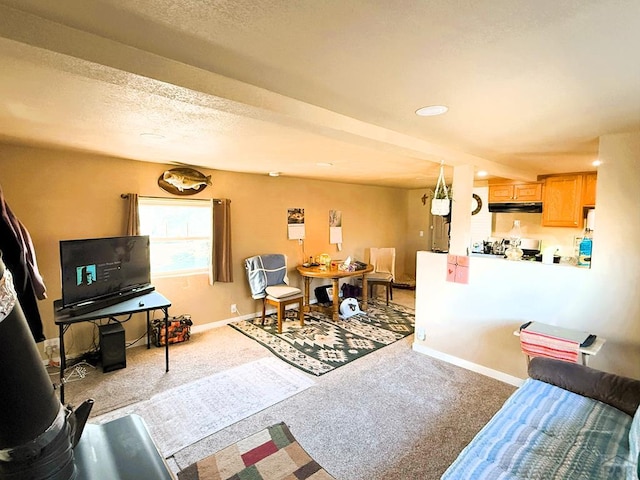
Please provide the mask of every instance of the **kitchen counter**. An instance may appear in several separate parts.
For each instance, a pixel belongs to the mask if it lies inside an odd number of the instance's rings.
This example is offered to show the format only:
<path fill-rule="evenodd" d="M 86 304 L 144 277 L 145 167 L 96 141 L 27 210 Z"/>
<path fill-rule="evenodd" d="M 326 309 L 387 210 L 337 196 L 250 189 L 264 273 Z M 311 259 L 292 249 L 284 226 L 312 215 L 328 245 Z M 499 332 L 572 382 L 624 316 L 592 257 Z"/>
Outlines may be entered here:
<path fill-rule="evenodd" d="M 607 321 L 601 310 L 595 315 L 592 307 L 586 308 L 590 299 L 602 297 L 604 293 L 597 282 L 600 263 L 590 269 L 557 264 L 547 265 L 540 262 L 512 261 L 491 255 L 470 255 L 467 284 L 447 281 L 447 256 L 419 250 L 416 262 L 416 335 L 414 349 L 446 359 L 457 358 L 464 365 L 474 364 L 521 378 L 527 378 L 519 342 L 513 340 L 513 331 L 527 321 L 537 321 L 569 329 L 588 331 L 604 336 L 604 332 L 593 325 Z"/>
<path fill-rule="evenodd" d="M 486 258 L 498 260 L 506 260 L 512 263 L 534 263 L 547 266 L 547 265 L 564 266 L 577 267 L 577 259 L 574 257 L 560 257 L 558 261 L 556 261 L 552 264 L 546 264 L 533 258 L 526 259 L 522 259 L 518 261 L 514 261 L 508 260 L 504 255 L 490 254 L 476 253 L 472 253 L 468 256 L 475 258 Z M 587 269 L 590 267 L 578 267 Z"/>

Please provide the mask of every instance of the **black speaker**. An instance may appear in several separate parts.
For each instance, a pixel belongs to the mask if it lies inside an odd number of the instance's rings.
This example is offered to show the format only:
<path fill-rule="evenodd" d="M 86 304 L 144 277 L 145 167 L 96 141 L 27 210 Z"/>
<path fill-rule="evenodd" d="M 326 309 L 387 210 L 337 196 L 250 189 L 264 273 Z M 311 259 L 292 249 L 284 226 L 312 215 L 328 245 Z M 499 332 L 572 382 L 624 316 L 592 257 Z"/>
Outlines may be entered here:
<path fill-rule="evenodd" d="M 118 322 L 99 326 L 99 339 L 102 367 L 104 373 L 108 372 L 126 367 L 125 338 L 125 332 L 123 326 Z"/>

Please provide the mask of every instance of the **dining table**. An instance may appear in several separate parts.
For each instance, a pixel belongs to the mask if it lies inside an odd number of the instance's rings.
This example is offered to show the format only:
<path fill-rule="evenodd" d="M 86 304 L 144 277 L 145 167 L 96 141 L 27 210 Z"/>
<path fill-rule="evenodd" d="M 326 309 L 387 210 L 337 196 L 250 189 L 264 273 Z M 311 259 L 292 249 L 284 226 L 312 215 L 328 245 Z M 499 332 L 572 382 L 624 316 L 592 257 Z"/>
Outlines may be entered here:
<path fill-rule="evenodd" d="M 340 301 L 339 292 L 339 283 L 341 279 L 356 277 L 362 277 L 362 299 L 361 310 L 366 311 L 368 307 L 368 299 L 367 274 L 372 272 L 374 269 L 373 265 L 367 263 L 366 267 L 358 270 L 351 270 L 341 269 L 337 266 L 319 265 L 301 265 L 297 266 L 297 270 L 304 280 L 304 297 L 303 312 L 307 313 L 311 311 L 319 311 L 324 313 L 334 321 L 340 320 L 339 311 L 339 305 Z M 310 305 L 310 283 L 313 278 L 331 280 L 332 284 L 332 302 L 330 306 L 314 304 Z"/>

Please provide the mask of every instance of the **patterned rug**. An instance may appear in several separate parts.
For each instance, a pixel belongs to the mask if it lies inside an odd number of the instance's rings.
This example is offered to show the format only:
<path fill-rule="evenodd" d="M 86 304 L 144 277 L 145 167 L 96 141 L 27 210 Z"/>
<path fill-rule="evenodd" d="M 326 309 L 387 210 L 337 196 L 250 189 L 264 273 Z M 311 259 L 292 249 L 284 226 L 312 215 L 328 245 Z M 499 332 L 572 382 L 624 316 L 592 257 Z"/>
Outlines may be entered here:
<path fill-rule="evenodd" d="M 138 414 L 145 420 L 150 432 L 163 456 L 167 458 L 184 448 L 224 428 L 267 408 L 312 386 L 315 382 L 306 375 L 273 357 L 268 357 L 241 365 L 177 387 L 169 389 L 155 395 L 151 399 L 133 404 L 92 419 L 92 423 L 104 423 L 128 414 Z"/>
<path fill-rule="evenodd" d="M 365 355 L 414 333 L 415 313 L 413 309 L 391 303 L 388 307 L 385 302 L 374 299 L 369 302 L 368 310 L 344 320 L 334 322 L 320 312 L 305 313 L 305 326 L 301 327 L 296 319 L 297 311 L 289 309 L 281 334 L 277 334 L 277 318 L 275 314 L 267 317 L 264 327 L 260 325 L 260 318 L 250 321 L 240 321 L 229 325 L 268 348 L 276 355 L 297 368 L 317 376 L 322 375 Z"/>
<path fill-rule="evenodd" d="M 314 461 L 298 443 L 284 423 L 280 423 L 259 432 L 189 466 L 178 473 L 178 480 L 306 480 L 330 480 L 334 479 Z"/>

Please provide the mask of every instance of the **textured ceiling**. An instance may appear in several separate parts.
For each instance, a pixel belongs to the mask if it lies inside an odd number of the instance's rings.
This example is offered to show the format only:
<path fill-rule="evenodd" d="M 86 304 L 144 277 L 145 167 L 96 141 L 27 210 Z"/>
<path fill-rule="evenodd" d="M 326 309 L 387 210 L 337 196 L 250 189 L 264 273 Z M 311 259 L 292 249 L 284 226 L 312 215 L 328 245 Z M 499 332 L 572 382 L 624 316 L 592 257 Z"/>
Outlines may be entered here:
<path fill-rule="evenodd" d="M 493 0 L 469 2 L 325 0 L 321 2 L 276 0 L 263 1 L 79 0 L 0 0 L 0 141 L 67 148 L 139 160 L 188 164 L 216 169 L 258 173 L 280 171 L 283 175 L 417 189 L 433 184 L 441 160 L 448 166 L 470 164 L 495 176 L 533 180 L 537 174 L 590 170 L 597 153 L 599 135 L 640 130 L 640 3 L 636 0 Z M 413 113 L 418 107 L 445 103 L 451 110 L 441 117 L 421 118 Z M 331 162 L 333 167 L 318 167 L 317 162 Z"/>

